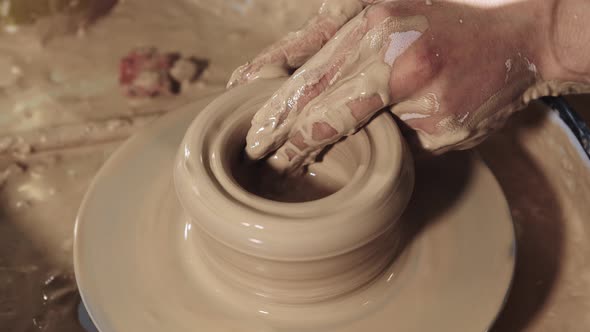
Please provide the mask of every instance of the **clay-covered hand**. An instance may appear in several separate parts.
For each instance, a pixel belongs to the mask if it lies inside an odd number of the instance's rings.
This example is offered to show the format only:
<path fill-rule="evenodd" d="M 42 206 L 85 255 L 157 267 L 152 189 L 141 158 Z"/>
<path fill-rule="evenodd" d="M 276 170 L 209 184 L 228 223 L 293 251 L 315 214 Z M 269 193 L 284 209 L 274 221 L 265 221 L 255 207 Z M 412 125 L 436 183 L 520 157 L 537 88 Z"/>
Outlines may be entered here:
<path fill-rule="evenodd" d="M 509 1 L 466 0 L 454 2 L 327 0 L 317 15 L 301 30 L 291 34 L 265 50 L 253 60 L 235 71 L 227 87 L 231 87 L 257 79 L 284 75 L 290 70 L 298 68 L 254 116 L 247 138 L 246 151 L 251 158 L 258 159 L 274 153 L 269 161 L 280 170 L 294 169 L 313 161 L 324 147 L 355 131 L 369 121 L 376 112 L 390 105 L 392 112 L 416 133 L 415 142 L 424 149 L 435 153 L 471 147 L 501 125 L 510 114 L 523 107 L 530 100 L 543 95 L 588 90 L 588 76 L 564 65 L 570 59 L 562 59 L 549 44 L 556 44 L 554 31 L 556 3 L 543 0 Z"/>

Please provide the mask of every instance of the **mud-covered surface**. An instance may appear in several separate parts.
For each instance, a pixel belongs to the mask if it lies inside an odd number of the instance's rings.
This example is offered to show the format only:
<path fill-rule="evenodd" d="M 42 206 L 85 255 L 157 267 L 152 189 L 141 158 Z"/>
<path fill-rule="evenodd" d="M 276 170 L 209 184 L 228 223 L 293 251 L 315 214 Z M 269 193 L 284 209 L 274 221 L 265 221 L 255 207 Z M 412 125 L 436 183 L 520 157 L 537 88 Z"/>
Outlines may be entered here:
<path fill-rule="evenodd" d="M 102 146 L 85 148 L 34 155 L 30 156 L 23 161 L 4 164 L 0 188 L 0 326 L 6 331 L 83 331 L 77 320 L 77 308 L 79 297 L 76 287 L 72 263 L 72 239 L 76 210 L 93 176 L 116 146 L 112 144 Z"/>
<path fill-rule="evenodd" d="M 232 70 L 273 40 L 300 25 L 317 7 L 319 0 L 304 6 L 287 1 L 232 1 L 216 2 L 193 0 L 153 1 L 131 0 L 121 1 L 88 24 L 62 25 L 67 19 L 62 16 L 70 12 L 78 24 L 82 8 L 44 7 L 57 1 L 36 1 L 38 7 L 29 9 L 33 1 L 21 1 L 0 21 L 6 28 L 0 34 L 0 106 L 3 110 L 0 116 L 0 330 L 15 332 L 43 331 L 52 332 L 73 332 L 84 331 L 78 321 L 77 307 L 80 301 L 75 282 L 72 263 L 72 238 L 76 212 L 90 181 L 103 163 L 119 144 L 141 127 L 163 114 L 200 97 L 223 89 Z M 170 74 L 183 85 L 177 94 L 152 98 L 129 98 L 121 88 L 119 80 L 121 59 L 138 47 L 156 47 L 162 52 L 179 54 L 188 59 L 196 58 L 208 63 L 197 79 L 181 77 L 187 70 L 175 68 Z M 78 5 L 91 7 L 97 1 L 83 1 Z"/>

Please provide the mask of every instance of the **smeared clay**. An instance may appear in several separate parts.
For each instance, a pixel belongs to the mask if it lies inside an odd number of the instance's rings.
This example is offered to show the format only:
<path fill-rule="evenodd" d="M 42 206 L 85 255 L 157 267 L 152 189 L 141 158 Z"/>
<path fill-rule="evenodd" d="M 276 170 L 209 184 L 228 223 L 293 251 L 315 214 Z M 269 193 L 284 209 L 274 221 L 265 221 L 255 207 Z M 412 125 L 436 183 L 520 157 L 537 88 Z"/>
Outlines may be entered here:
<path fill-rule="evenodd" d="M 293 74 L 288 80 L 269 100 L 263 107 L 264 111 L 258 112 L 252 120 L 252 128 L 247 135 L 247 151 L 250 156 L 257 159 L 263 156 L 263 153 L 269 150 L 273 150 L 279 146 L 268 148 L 271 144 L 276 142 L 282 144 L 288 136 L 290 126 L 300 110 L 298 104 L 307 87 L 317 84 L 321 78 L 321 71 L 334 70 L 327 80 L 332 81 L 340 74 L 340 66 L 331 67 L 331 60 L 338 59 L 345 64 L 347 60 L 347 44 L 360 40 L 364 35 L 359 31 L 364 23 L 361 17 L 357 16 L 343 27 L 334 38 L 323 47 L 320 52 L 315 55 Z M 263 134 L 269 139 L 260 140 L 256 139 Z"/>
<path fill-rule="evenodd" d="M 419 98 L 407 100 L 397 104 L 391 107 L 391 111 L 399 116 L 401 120 L 409 120 L 413 119 L 426 118 L 439 111 L 440 105 L 437 96 L 433 93 L 428 93 L 424 96 Z"/>
<path fill-rule="evenodd" d="M 384 61 L 391 66 L 395 61 L 396 58 L 400 55 L 415 41 L 423 34 L 418 31 L 406 31 L 404 32 L 393 32 L 389 37 L 389 45 L 386 52 L 384 57 Z"/>
<path fill-rule="evenodd" d="M 227 84 L 228 89 L 241 84 L 263 78 L 275 78 L 288 76 L 288 70 L 300 67 L 311 57 L 321 49 L 337 30 L 362 10 L 363 6 L 362 2 L 358 0 L 325 0 L 319 10 L 318 14 L 311 19 L 304 27 L 297 31 L 288 34 L 276 43 L 267 48 L 251 61 L 234 70 Z M 300 39 L 307 39 L 306 43 L 301 43 Z"/>
<path fill-rule="evenodd" d="M 400 115 L 400 119 L 405 121 L 406 120 L 424 118 L 431 116 L 427 114 L 415 113 L 404 113 Z"/>
<path fill-rule="evenodd" d="M 417 135 L 419 143 L 423 148 L 435 153 L 443 153 L 450 150 L 467 149 L 476 146 L 491 133 L 501 128 L 510 116 L 533 100 L 545 96 L 554 96 L 559 94 L 586 93 L 590 91 L 589 85 L 576 82 L 544 81 L 537 71 L 536 66 L 526 57 L 518 53 L 518 61 L 507 60 L 505 64 L 507 69 L 505 86 L 495 93 L 478 108 L 467 115 L 450 116 L 442 119 L 437 125 L 436 133 L 431 133 L 418 130 Z M 528 75 L 518 75 L 523 72 L 528 72 Z M 514 95 L 519 99 L 513 101 Z M 400 106 L 395 104 L 394 108 Z"/>
<path fill-rule="evenodd" d="M 364 98 L 379 97 L 382 106 L 390 103 L 389 79 L 392 65 L 396 58 L 419 37 L 429 27 L 425 17 L 388 18 L 365 33 L 367 21 L 365 15 L 359 15 L 342 28 L 327 45 L 294 74 L 261 109 L 252 120 L 252 128 L 248 133 L 246 150 L 251 157 L 257 158 L 285 143 L 270 160 L 275 168 L 282 170 L 293 170 L 304 164 L 310 164 L 320 151 L 315 146 L 331 143 L 340 137 L 350 135 L 371 118 L 373 112 L 355 116 L 351 110 L 349 103 Z M 301 107 L 298 103 L 301 98 L 310 98 L 308 89 L 327 77 L 318 75 L 327 70 L 329 79 L 327 90 L 318 98 Z M 313 137 L 314 128 L 318 123 L 328 126 L 334 133 L 326 137 Z M 296 134 L 300 135 L 302 144 L 296 146 L 286 138 Z M 348 49 L 350 43 L 358 43 L 358 45 Z"/>

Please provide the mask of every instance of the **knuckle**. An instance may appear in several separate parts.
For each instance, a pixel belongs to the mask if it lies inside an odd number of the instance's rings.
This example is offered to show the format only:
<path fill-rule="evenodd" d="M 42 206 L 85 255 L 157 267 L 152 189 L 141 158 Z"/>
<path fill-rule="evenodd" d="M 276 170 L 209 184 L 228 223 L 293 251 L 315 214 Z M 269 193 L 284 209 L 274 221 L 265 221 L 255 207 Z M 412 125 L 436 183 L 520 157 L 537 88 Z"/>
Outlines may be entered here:
<path fill-rule="evenodd" d="M 422 43 L 403 53 L 398 60 L 394 62 L 390 82 L 390 88 L 399 95 L 401 91 L 409 91 L 418 89 L 432 82 L 441 72 L 444 65 L 443 56 L 440 51 Z"/>
<path fill-rule="evenodd" d="M 366 11 L 366 15 L 367 23 L 370 28 L 374 27 L 378 25 L 388 18 L 396 15 L 395 11 L 392 6 L 386 3 L 381 3 L 379 4 L 370 6 Z"/>

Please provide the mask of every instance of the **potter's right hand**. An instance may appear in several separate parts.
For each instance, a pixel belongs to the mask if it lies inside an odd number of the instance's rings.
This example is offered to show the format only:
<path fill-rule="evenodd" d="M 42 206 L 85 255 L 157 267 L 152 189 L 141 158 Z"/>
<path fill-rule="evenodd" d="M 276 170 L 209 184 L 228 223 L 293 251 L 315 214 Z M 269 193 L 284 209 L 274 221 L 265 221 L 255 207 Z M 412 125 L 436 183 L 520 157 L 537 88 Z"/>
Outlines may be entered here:
<path fill-rule="evenodd" d="M 267 49 L 249 63 L 237 69 L 230 80 L 229 87 L 248 82 L 257 78 L 278 76 L 290 69 L 299 68 L 256 114 L 247 137 L 247 153 L 256 160 L 274 152 L 271 162 L 279 169 L 292 169 L 311 162 L 324 147 L 351 133 L 369 121 L 376 112 L 387 106 L 417 134 L 417 144 L 428 151 L 437 152 L 471 147 L 503 123 L 508 116 L 532 99 L 543 95 L 588 90 L 590 63 L 586 55 L 590 50 L 590 33 L 583 23 L 590 19 L 590 3 L 586 0 L 465 0 L 453 2 L 433 1 L 387 1 L 327 0 L 317 16 L 300 31 L 290 35 Z"/>

